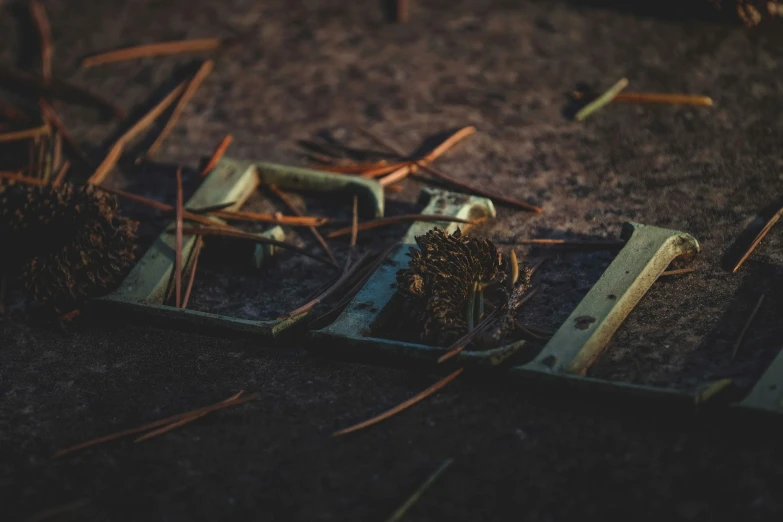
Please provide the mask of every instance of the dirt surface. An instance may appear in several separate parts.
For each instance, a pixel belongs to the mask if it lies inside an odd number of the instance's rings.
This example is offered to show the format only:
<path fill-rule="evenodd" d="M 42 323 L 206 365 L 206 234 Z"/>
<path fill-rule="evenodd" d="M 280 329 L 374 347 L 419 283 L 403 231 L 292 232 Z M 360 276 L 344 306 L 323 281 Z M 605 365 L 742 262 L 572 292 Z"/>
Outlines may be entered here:
<path fill-rule="evenodd" d="M 200 160 L 230 131 L 232 156 L 298 164 L 304 160 L 297 142 L 325 132 L 356 147 L 371 145 L 353 127 L 363 125 L 411 151 L 435 133 L 473 123 L 480 131 L 437 162 L 449 174 L 543 207 L 540 217 L 499 206 L 499 219 L 478 229 L 508 246 L 525 237 L 615 238 L 626 220 L 690 232 L 703 245 L 695 273 L 656 282 L 591 372 L 591 376 L 689 389 L 727 375 L 749 386 L 780 349 L 781 232 L 776 227 L 737 275 L 724 268 L 733 242 L 759 214 L 777 206 L 781 187 L 781 34 L 777 31 L 749 31 L 689 13 L 624 10 L 575 2 L 415 2 L 408 25 L 389 24 L 376 3 L 353 2 L 151 1 L 110 1 L 81 6 L 61 1 L 46 1 L 55 42 L 54 74 L 110 96 L 134 114 L 153 103 L 197 57 L 156 58 L 80 70 L 83 55 L 129 44 L 247 33 L 241 48 L 217 55 L 215 71 L 205 82 L 154 163 L 135 170 L 131 151 L 109 183 L 173 202 L 173 169 L 184 164 L 190 192 Z M 21 520 L 43 510 L 83 499 L 90 502 L 72 515 L 80 520 L 384 520 L 446 457 L 456 462 L 410 512 L 406 520 L 569 520 L 585 517 L 639 520 L 769 520 L 781 517 L 782 452 L 770 425 L 718 425 L 604 404 L 589 397 L 566 396 L 469 374 L 404 414 L 361 433 L 332 439 L 331 432 L 381 412 L 432 384 L 437 375 L 312 357 L 296 336 L 276 344 L 205 337 L 87 317 L 62 333 L 16 306 L 0 322 L 0 496 L 4 513 Z M 242 306 L 230 309 L 251 316 L 283 312 L 327 280 L 306 263 L 288 260 L 261 276 L 207 265 L 193 297 L 197 306 L 214 311 L 240 292 Z M 531 257 L 556 254 L 540 271 L 540 293 L 526 313 L 533 324 L 553 329 L 564 319 L 612 259 L 612 253 L 532 249 Z M 613 104 L 581 124 L 563 118 L 568 93 L 582 82 L 603 90 L 624 75 L 634 90 L 707 94 L 716 100 L 713 108 Z M 222 400 L 241 389 L 260 392 L 260 400 L 206 417 L 165 436 L 145 443 L 115 442 L 51 461 L 58 448 Z M 80 107 L 63 105 L 62 117 L 96 160 L 123 127 Z M 15 65 L 22 37 L 11 8 L 0 8 L 0 63 Z M 732 344 L 761 292 L 768 298 L 735 363 L 731 361 Z M 414 181 L 389 198 L 390 214 L 414 210 L 420 184 Z M 258 292 L 230 274 L 276 290 L 273 303 L 257 301 Z M 306 231 L 288 237 L 316 250 Z M 366 247 L 403 229 L 361 240 Z M 144 229 L 148 240 L 160 226 L 148 222 Z M 306 278 L 309 286 L 292 291 L 293 283 Z"/>

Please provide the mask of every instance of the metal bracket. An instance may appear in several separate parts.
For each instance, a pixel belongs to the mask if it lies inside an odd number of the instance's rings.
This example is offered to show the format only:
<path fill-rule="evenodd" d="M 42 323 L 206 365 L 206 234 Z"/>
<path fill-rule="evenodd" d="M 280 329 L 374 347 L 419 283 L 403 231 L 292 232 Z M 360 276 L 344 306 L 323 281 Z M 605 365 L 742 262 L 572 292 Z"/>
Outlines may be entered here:
<path fill-rule="evenodd" d="M 133 268 L 118 289 L 109 295 L 94 301 L 98 310 L 106 305 L 153 318 L 209 328 L 270 336 L 276 336 L 299 320 L 303 315 L 283 320 L 268 320 L 256 321 L 174 307 L 163 304 L 175 265 L 175 236 L 164 231 Z M 383 189 L 376 181 L 268 163 L 244 161 L 223 158 L 212 172 L 203 182 L 187 203 L 188 207 L 197 208 L 235 202 L 231 209 L 240 208 L 262 181 L 285 188 L 333 193 L 340 192 L 357 195 L 366 212 L 374 217 L 383 214 Z M 188 258 L 195 244 L 196 237 L 187 235 L 183 237 L 183 260 Z M 273 252 L 260 244 L 253 255 L 257 266 Z M 280 240 L 284 238 L 282 227 L 276 226 L 259 236 Z"/>

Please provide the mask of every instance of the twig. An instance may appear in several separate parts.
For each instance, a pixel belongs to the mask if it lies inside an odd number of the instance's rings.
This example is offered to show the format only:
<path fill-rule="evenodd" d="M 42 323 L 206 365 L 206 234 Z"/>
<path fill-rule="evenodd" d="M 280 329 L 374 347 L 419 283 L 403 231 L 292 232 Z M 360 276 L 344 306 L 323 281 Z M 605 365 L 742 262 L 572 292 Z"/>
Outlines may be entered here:
<path fill-rule="evenodd" d="M 575 119 L 578 121 L 582 121 L 596 111 L 608 104 L 628 85 L 628 81 L 626 78 L 622 78 L 608 90 L 577 112 Z"/>
<path fill-rule="evenodd" d="M 410 399 L 379 415 L 370 419 L 357 424 L 350 427 L 339 430 L 333 433 L 333 436 L 348 434 L 378 423 L 412 406 L 440 390 L 463 372 L 462 367 Z"/>
<path fill-rule="evenodd" d="M 153 143 L 149 148 L 145 157 L 150 160 L 157 152 L 176 125 L 182 113 L 187 105 L 193 97 L 203 81 L 212 71 L 215 63 L 211 60 L 206 60 L 199 68 L 193 77 L 188 83 L 182 95 L 179 99 L 165 125 Z"/>
<path fill-rule="evenodd" d="M 218 210 L 209 213 L 214 216 L 222 218 L 227 220 L 238 221 L 261 222 L 265 223 L 282 224 L 292 226 L 298 226 L 311 227 L 320 226 L 327 222 L 329 218 L 304 216 L 286 216 L 279 214 L 260 213 L 245 211 L 239 211 Z"/>
<path fill-rule="evenodd" d="M 182 92 L 185 88 L 187 81 L 181 83 L 160 101 L 132 126 L 116 140 L 106 157 L 98 167 L 93 175 L 89 178 L 88 183 L 96 185 L 101 184 L 116 164 L 119 159 L 125 146 L 134 139 L 158 118 L 173 102 Z"/>
<path fill-rule="evenodd" d="M 678 269 L 666 271 L 662 272 L 659 277 L 678 275 L 694 272 L 696 269 L 696 267 L 687 267 L 689 268 Z"/>
<path fill-rule="evenodd" d="M 110 112 L 116 119 L 123 119 L 126 115 L 125 111 L 112 102 L 88 90 L 61 80 L 53 78 L 50 82 L 44 82 L 42 78 L 31 74 L 0 66 L 0 83 L 16 88 L 15 90 L 21 94 L 27 96 L 43 97 L 57 99 L 67 102 L 92 106 Z"/>
<path fill-rule="evenodd" d="M 754 308 L 748 318 L 735 343 L 733 347 L 732 354 L 732 360 L 734 360 L 743 341 L 748 330 L 756 316 L 765 298 L 765 294 L 762 294 L 759 298 Z"/>
<path fill-rule="evenodd" d="M 233 140 L 232 134 L 227 134 L 221 141 L 214 151 L 201 173 L 202 178 L 203 177 L 210 173 L 213 170 L 225 153 L 227 149 Z"/>
<path fill-rule="evenodd" d="M 238 405 L 258 398 L 259 394 L 255 393 L 250 395 L 230 401 L 224 401 L 205 407 L 172 416 L 137 427 L 125 430 L 89 441 L 67 448 L 58 451 L 53 458 L 57 458 L 69 453 L 105 442 L 118 439 L 125 436 L 143 432 L 187 418 L 225 408 L 231 406 Z"/>
<path fill-rule="evenodd" d="M 88 499 L 82 499 L 52 508 L 43 511 L 25 520 L 25 522 L 41 522 L 66 513 L 80 509 L 88 505 L 91 501 Z"/>
<path fill-rule="evenodd" d="M 99 65 L 155 56 L 178 54 L 190 52 L 201 52 L 217 50 L 226 43 L 223 39 L 215 38 L 208 39 L 199 39 L 164 42 L 135 46 L 102 53 L 86 57 L 82 62 L 81 67 L 87 68 Z"/>
<path fill-rule="evenodd" d="M 368 257 L 367 252 L 355 263 L 349 266 L 343 272 L 336 282 L 323 292 L 303 305 L 293 310 L 282 315 L 278 319 L 280 320 L 300 315 L 308 312 L 323 301 L 338 291 L 359 271 L 364 262 Z"/>
<path fill-rule="evenodd" d="M 187 288 L 186 289 L 182 304 L 182 309 L 186 309 L 191 293 L 195 278 L 196 271 L 199 258 L 204 241 L 202 237 L 198 235 L 192 256 L 191 269 Z"/>
<path fill-rule="evenodd" d="M 328 260 L 313 254 L 292 244 L 267 238 L 259 235 L 245 232 L 237 229 L 224 227 L 218 228 L 196 227 L 184 227 L 183 234 L 191 235 L 218 236 L 230 237 L 247 240 L 259 243 L 272 245 L 293 251 L 310 258 L 326 264 L 331 264 Z M 217 225 L 215 222 L 210 224 Z"/>
<path fill-rule="evenodd" d="M 413 221 L 434 222 L 453 222 L 465 224 L 474 224 L 475 221 L 445 215 L 412 214 L 406 215 L 387 217 L 363 222 L 358 225 L 358 230 L 362 231 L 380 227 Z M 328 234 L 327 237 L 331 239 L 347 235 L 351 233 L 351 227 L 344 227 Z"/>
<path fill-rule="evenodd" d="M 58 173 L 55 179 L 52 184 L 53 188 L 58 188 L 62 186 L 65 180 L 65 177 L 70 167 L 70 162 L 66 160 L 63 164 Z"/>
<path fill-rule="evenodd" d="M 175 299 L 176 307 L 179 308 L 181 304 L 182 263 L 183 233 L 183 221 L 184 203 L 181 168 L 178 168 L 176 174 L 177 194 L 176 217 L 176 239 L 175 262 Z"/>
<path fill-rule="evenodd" d="M 271 192 L 277 196 L 290 211 L 296 215 L 301 217 L 302 215 L 301 211 L 297 208 L 284 192 L 282 192 L 277 186 L 271 185 L 268 187 Z M 321 246 L 334 266 L 338 265 L 337 261 L 331 249 L 326 241 L 317 229 L 313 226 L 309 227 L 309 229 L 317 241 Z"/>
<path fill-rule="evenodd" d="M 398 509 L 388 518 L 386 522 L 398 522 L 403 519 L 406 513 L 448 468 L 454 461 L 454 459 L 449 458 L 440 465 Z"/>
<path fill-rule="evenodd" d="M 133 443 L 138 443 L 166 433 L 184 425 L 194 421 L 207 415 L 207 413 L 201 413 L 188 417 L 187 417 L 147 433 L 135 439 Z M 244 390 L 240 390 L 238 393 L 228 399 L 224 400 L 223 403 L 227 403 L 236 400 L 243 395 Z"/>
<path fill-rule="evenodd" d="M 493 192 L 482 189 L 460 181 L 428 165 L 421 163 L 416 164 L 437 179 L 441 181 L 462 189 L 474 194 L 490 198 L 499 202 L 502 202 L 520 209 L 537 213 L 541 213 L 542 209 L 504 196 Z M 397 155 L 402 159 L 406 159 L 406 154 L 399 148 L 366 129 L 360 128 L 359 130 L 374 141 Z"/>
<path fill-rule="evenodd" d="M 767 222 L 762 229 L 757 235 L 747 250 L 733 268 L 732 272 L 736 273 L 743 264 L 771 229 L 777 222 L 783 214 L 783 207 L 781 207 Z"/>
<path fill-rule="evenodd" d="M 713 99 L 707 96 L 691 95 L 656 93 L 651 93 L 621 92 L 614 97 L 613 102 L 648 103 L 680 104 L 709 106 L 713 106 Z"/>

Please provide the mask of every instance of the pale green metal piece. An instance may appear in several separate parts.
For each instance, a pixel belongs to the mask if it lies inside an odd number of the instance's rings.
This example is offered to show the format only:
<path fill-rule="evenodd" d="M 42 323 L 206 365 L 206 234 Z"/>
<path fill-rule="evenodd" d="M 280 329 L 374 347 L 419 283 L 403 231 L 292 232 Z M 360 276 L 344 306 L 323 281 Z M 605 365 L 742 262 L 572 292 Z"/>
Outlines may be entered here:
<path fill-rule="evenodd" d="M 222 315 L 181 309 L 163 304 L 168 291 L 175 264 L 175 235 L 165 230 L 134 267 L 118 289 L 111 294 L 95 301 L 99 306 L 110 305 L 125 311 L 202 327 L 273 336 L 278 334 L 299 320 L 302 316 L 286 320 L 251 321 Z M 230 209 L 238 209 L 258 187 L 259 180 L 253 163 L 223 158 L 185 205 L 190 208 L 206 207 L 235 202 Z M 267 245 L 257 245 L 252 261 L 259 267 L 275 251 Z M 184 235 L 182 259 L 188 259 L 195 244 L 196 236 Z M 284 238 L 282 227 L 276 226 L 258 236 L 280 240 Z"/>
<path fill-rule="evenodd" d="M 567 373 L 583 375 L 598 357 L 622 322 L 669 264 L 677 257 L 697 255 L 700 247 L 696 239 L 686 233 L 627 222 L 623 227 L 622 236 L 627 242 L 608 268 L 535 359 L 522 368 L 527 371 L 536 371 L 548 373 Z"/>
<path fill-rule="evenodd" d="M 384 214 L 384 194 L 382 186 L 376 180 L 309 169 L 263 162 L 255 162 L 251 165 L 256 168 L 259 180 L 264 184 L 275 185 L 283 189 L 307 191 L 316 191 L 320 193 L 332 193 L 336 195 L 358 196 L 359 214 L 372 218 L 381 218 Z"/>
<path fill-rule="evenodd" d="M 737 406 L 750 410 L 773 413 L 783 413 L 783 349 L 776 357 L 762 376 L 756 383 L 750 392 Z"/>

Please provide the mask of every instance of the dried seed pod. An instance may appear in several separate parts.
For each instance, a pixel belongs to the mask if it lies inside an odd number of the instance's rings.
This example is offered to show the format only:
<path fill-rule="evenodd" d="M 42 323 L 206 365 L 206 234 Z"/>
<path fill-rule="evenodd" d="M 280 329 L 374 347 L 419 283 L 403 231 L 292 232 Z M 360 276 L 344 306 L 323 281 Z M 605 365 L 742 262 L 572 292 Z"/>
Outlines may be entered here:
<path fill-rule="evenodd" d="M 447 345 L 465 333 L 467 329 L 465 310 L 474 281 L 482 287 L 502 281 L 505 277 L 505 272 L 501 270 L 502 256 L 489 239 L 471 239 L 463 236 L 459 230 L 450 235 L 442 229 L 436 228 L 415 238 L 418 249 L 412 247 L 408 254 L 411 259 L 408 268 L 397 273 L 398 292 L 407 300 L 406 310 L 410 318 L 422 327 L 424 340 L 437 345 Z"/>
<path fill-rule="evenodd" d="M 118 283 L 134 259 L 136 223 L 118 215 L 116 198 L 92 186 L 77 187 L 66 185 L 58 189 L 47 187 L 5 187 L 0 197 L 0 238 L 7 240 L 8 249 L 15 254 L 3 263 L 5 269 L 19 274 L 23 283 L 31 292 L 36 300 L 49 304 L 58 310 L 74 304 L 80 300 L 101 295 Z"/>

